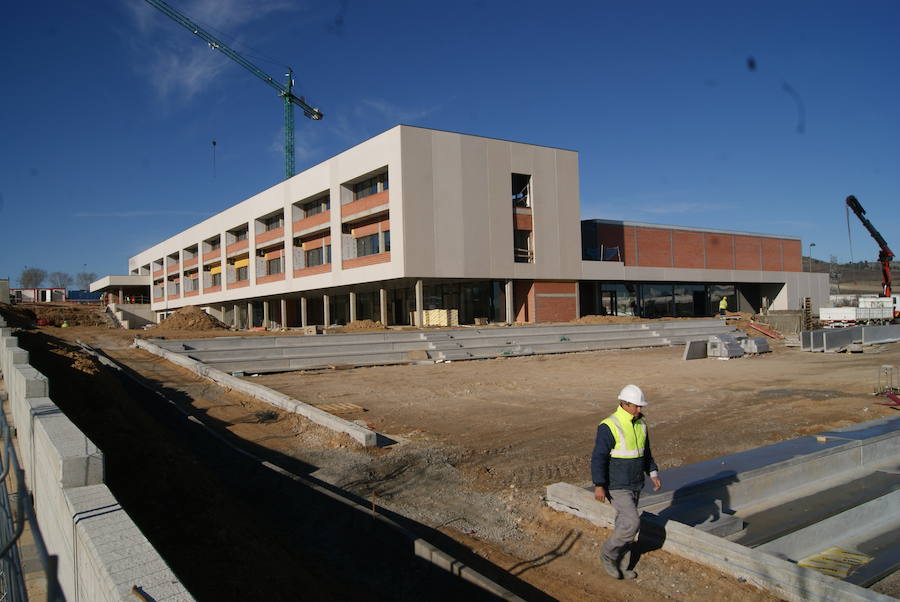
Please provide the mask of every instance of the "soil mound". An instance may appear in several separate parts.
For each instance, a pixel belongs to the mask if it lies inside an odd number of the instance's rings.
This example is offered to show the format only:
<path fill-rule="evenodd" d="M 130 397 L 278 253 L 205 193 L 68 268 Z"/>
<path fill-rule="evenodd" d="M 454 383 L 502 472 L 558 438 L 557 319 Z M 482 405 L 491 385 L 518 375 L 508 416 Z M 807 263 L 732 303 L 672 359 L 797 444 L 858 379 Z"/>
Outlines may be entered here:
<path fill-rule="evenodd" d="M 332 333 L 342 333 L 372 330 L 385 330 L 384 325 L 379 321 L 373 321 L 368 319 L 352 321 L 346 325 L 334 328 L 329 328 L 328 331 Z"/>
<path fill-rule="evenodd" d="M 574 323 L 581 324 L 602 324 L 625 323 L 646 321 L 645 319 L 633 316 L 620 316 L 598 315 L 585 315 L 573 321 Z"/>
<path fill-rule="evenodd" d="M 84 306 L 72 304 L 52 304 L 42 303 L 40 304 L 32 304 L 28 306 L 33 312 L 38 320 L 47 320 L 48 325 L 60 326 L 65 322 L 70 326 L 79 326 L 98 327 L 107 325 L 100 310 L 97 306 Z"/>
<path fill-rule="evenodd" d="M 229 327 L 214 317 L 194 306 L 187 306 L 177 310 L 158 324 L 151 327 L 152 330 L 193 330 L 198 331 L 221 330 L 227 330 Z"/>
<path fill-rule="evenodd" d="M 17 306 L 0 303 L 0 314 L 10 328 L 32 328 L 35 324 L 37 319 L 33 311 Z"/>

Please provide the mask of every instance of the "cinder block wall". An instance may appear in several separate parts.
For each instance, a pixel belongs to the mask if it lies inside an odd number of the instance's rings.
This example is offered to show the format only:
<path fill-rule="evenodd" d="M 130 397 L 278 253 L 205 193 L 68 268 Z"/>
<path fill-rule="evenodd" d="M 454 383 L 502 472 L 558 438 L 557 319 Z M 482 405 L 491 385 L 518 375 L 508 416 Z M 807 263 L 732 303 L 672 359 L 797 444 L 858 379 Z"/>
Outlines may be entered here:
<path fill-rule="evenodd" d="M 67 418 L 48 396 L 48 380 L 28 363 L 28 353 L 17 347 L 17 341 L 0 317 L 0 367 L 9 398 L 8 402 L 18 437 L 19 455 L 27 484 L 33 495 L 38 524 L 49 552 L 59 557 L 58 576 L 66 600 L 95 602 L 135 600 L 132 586 L 138 586 L 155 601 L 193 600 L 191 596 L 123 509 L 103 482 L 103 453 Z"/>

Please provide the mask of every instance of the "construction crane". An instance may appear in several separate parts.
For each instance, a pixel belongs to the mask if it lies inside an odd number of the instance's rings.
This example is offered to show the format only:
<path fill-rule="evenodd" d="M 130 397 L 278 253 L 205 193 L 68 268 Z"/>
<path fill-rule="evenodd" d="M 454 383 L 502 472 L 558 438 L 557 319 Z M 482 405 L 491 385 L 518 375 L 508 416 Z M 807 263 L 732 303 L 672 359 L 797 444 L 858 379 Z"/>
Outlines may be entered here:
<path fill-rule="evenodd" d="M 872 237 L 880 247 L 879 258 L 882 270 L 883 286 L 882 297 L 892 297 L 892 289 L 891 262 L 894 258 L 894 254 L 888 246 L 886 242 L 879 232 L 865 216 L 865 211 L 855 196 L 851 195 L 846 198 L 846 204 L 854 213 L 859 219 Z"/>
<path fill-rule="evenodd" d="M 233 60 L 277 90 L 284 103 L 285 141 L 285 179 L 292 177 L 295 173 L 294 116 L 294 105 L 298 106 L 303 110 L 304 116 L 313 120 L 321 120 L 324 116 L 320 110 L 307 104 L 303 97 L 296 96 L 293 92 L 294 82 L 292 69 L 288 69 L 286 84 L 280 83 L 220 40 L 205 30 L 189 18 L 162 0 L 146 0 L 148 4 L 156 8 L 193 33 L 207 42 L 211 49 L 218 50 Z"/>

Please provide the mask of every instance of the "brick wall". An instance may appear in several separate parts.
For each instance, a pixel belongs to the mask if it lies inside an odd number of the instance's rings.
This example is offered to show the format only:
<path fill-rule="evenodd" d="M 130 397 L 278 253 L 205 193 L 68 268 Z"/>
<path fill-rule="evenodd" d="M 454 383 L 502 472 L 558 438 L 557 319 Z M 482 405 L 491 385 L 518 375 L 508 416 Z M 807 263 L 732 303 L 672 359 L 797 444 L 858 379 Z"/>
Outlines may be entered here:
<path fill-rule="evenodd" d="M 782 271 L 802 272 L 801 241 L 723 233 L 716 233 L 610 224 L 596 224 L 596 240 L 587 241 L 586 246 L 598 249 L 616 247 L 620 249 L 621 259 L 626 266 Z M 587 236 L 593 237 L 593 230 L 583 230 Z"/>
<path fill-rule="evenodd" d="M 577 286 L 575 282 L 535 282 L 532 288 L 534 301 L 533 306 L 533 322 L 563 322 L 572 320 L 577 318 L 576 300 Z"/>

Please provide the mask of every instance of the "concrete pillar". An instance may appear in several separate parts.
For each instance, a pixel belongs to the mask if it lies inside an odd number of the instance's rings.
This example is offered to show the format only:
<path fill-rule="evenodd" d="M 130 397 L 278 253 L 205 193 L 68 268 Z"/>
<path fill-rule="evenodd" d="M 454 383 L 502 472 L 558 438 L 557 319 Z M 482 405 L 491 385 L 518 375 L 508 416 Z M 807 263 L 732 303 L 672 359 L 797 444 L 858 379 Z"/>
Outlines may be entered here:
<path fill-rule="evenodd" d="M 241 325 L 240 326 L 239 308 L 238 304 L 233 304 L 233 327 L 236 329 L 240 329 Z"/>
<path fill-rule="evenodd" d="M 281 328 L 286 330 L 287 324 L 287 301 L 285 297 L 280 300 L 280 316 Z"/>
<path fill-rule="evenodd" d="M 421 327 L 424 321 L 423 310 L 424 300 L 423 281 L 420 279 L 415 282 L 415 319 L 416 323 L 415 326 Z"/>
<path fill-rule="evenodd" d="M 253 319 L 253 307 L 252 302 L 247 301 L 247 328 L 251 328 L 254 326 Z"/>
<path fill-rule="evenodd" d="M 576 281 L 575 286 L 575 319 L 581 318 L 580 299 L 580 283 Z"/>
<path fill-rule="evenodd" d="M 124 303 L 124 300 L 123 289 L 120 288 L 118 292 L 118 303 L 120 304 Z"/>
<path fill-rule="evenodd" d="M 307 307 L 307 299 L 305 296 L 300 299 L 301 326 L 304 327 L 308 326 Z"/>
<path fill-rule="evenodd" d="M 352 322 L 356 321 L 357 317 L 357 297 L 355 291 L 349 291 L 349 321 Z"/>
<path fill-rule="evenodd" d="M 270 325 L 270 302 L 267 300 L 263 302 L 263 311 L 262 326 L 264 329 L 268 329 Z"/>
<path fill-rule="evenodd" d="M 326 327 L 330 325 L 330 300 L 329 295 L 325 294 L 323 296 L 323 313 L 325 325 Z"/>
<path fill-rule="evenodd" d="M 387 290 L 384 288 L 380 288 L 379 291 L 380 319 L 382 325 L 387 326 L 388 324 L 388 311 Z"/>
<path fill-rule="evenodd" d="M 505 285 L 506 315 L 506 323 L 510 324 L 515 322 L 513 293 L 514 293 L 514 280 L 507 280 Z"/>

